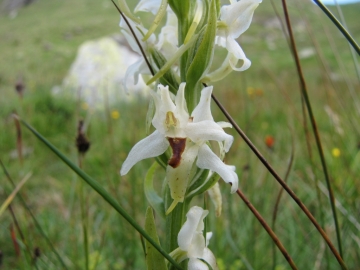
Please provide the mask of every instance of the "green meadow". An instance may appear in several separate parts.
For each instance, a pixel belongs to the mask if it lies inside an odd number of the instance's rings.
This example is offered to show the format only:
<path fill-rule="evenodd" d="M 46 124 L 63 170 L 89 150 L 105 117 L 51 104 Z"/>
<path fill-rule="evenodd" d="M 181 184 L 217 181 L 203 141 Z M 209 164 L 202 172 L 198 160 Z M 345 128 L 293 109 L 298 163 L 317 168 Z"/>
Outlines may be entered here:
<path fill-rule="evenodd" d="M 143 180 L 154 159 L 148 159 L 138 163 L 124 178 L 119 175 L 120 167 L 134 144 L 147 135 L 146 119 L 150 98 L 138 98 L 129 103 L 119 98 L 109 105 L 102 104 L 94 111 L 84 105 L 84 101 L 64 95 L 52 95 L 52 88 L 61 84 L 76 56 L 78 47 L 85 41 L 119 33 L 119 15 L 110 0 L 39 0 L 19 10 L 15 19 L 3 13 L 0 17 L 0 160 L 3 165 L 0 170 L 0 207 L 14 190 L 10 177 L 16 187 L 26 176 L 30 176 L 5 211 L 0 214 L 0 269 L 86 269 L 86 263 L 89 269 L 147 269 L 141 236 L 134 228 L 23 125 L 18 126 L 12 115 L 14 111 L 77 165 L 80 159 L 75 145 L 78 121 L 87 118 L 88 127 L 86 133 L 91 145 L 81 164 L 84 171 L 100 183 L 140 225 L 144 226 L 145 212 L 148 205 L 144 193 Z M 264 0 L 255 13 L 250 29 L 241 36 L 239 43 L 253 64 L 245 72 L 234 72 L 224 80 L 214 84 L 214 93 L 268 162 L 287 183 L 314 216 L 337 249 L 338 243 L 324 173 L 308 113 L 301 95 L 298 74 L 284 30 L 285 24 L 281 1 Z M 291 21 L 312 108 L 317 125 L 334 195 L 344 261 L 349 270 L 360 269 L 360 72 L 359 55 L 352 54 L 348 42 L 320 9 L 309 1 L 288 0 L 288 5 Z M 236 165 L 240 189 L 273 229 L 299 269 L 342 269 L 317 230 L 294 201 L 281 187 L 235 130 L 226 130 L 236 139 L 224 162 Z M 214 234 L 209 246 L 215 255 L 220 269 L 268 269 L 281 270 L 291 268 L 260 223 L 236 194 L 231 194 L 228 186 L 220 179 L 222 195 L 222 215 L 215 218 L 213 205 L 207 195 L 199 202 L 205 204 L 211 213 L 207 219 L 207 230 Z M 349 31 L 355 40 L 360 43 L 359 4 L 340 6 Z M 25 90 L 21 99 L 15 90 L 15 85 L 19 78 L 23 79 Z M 156 216 L 160 243 L 165 239 L 163 224 L 160 216 Z M 213 102 L 213 114 L 215 121 L 228 121 Z M 155 179 L 156 188 L 161 189 L 162 179 Z M 88 247 L 88 264 L 85 257 L 84 245 Z M 339 17 L 337 7 L 330 7 L 335 15 Z M 214 60 L 221 63 L 221 53 Z M 128 1 L 132 8 L 137 3 Z M 20 146 L 22 151 L 21 157 L 17 150 Z"/>

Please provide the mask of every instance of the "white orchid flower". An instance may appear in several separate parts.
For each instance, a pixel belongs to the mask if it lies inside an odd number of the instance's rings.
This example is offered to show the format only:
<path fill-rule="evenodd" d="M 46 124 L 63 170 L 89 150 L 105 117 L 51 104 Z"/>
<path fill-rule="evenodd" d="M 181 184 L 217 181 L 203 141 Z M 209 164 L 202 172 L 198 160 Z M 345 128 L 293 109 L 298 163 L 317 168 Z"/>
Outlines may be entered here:
<path fill-rule="evenodd" d="M 208 265 L 210 265 L 213 270 L 217 270 L 218 268 L 215 257 L 209 248 L 207 246 L 212 235 L 211 231 L 206 234 L 206 241 L 203 236 L 204 224 L 204 218 L 208 215 L 208 210 L 205 210 L 197 206 L 195 206 L 190 209 L 186 215 L 187 219 L 181 228 L 178 235 L 178 242 L 179 248 L 173 251 L 171 255 L 178 256 L 178 261 L 180 262 L 187 258 L 189 259 L 188 266 L 188 270 L 209 270 Z M 206 263 L 202 262 L 203 259 Z"/>
<path fill-rule="evenodd" d="M 200 101 L 190 116 L 187 110 L 186 101 L 184 97 L 185 83 L 181 83 L 174 103 L 170 97 L 168 86 L 158 85 L 158 93 L 152 93 L 155 102 L 156 110 L 152 123 L 156 130 L 150 135 L 136 144 L 132 149 L 122 166 L 120 173 L 124 175 L 138 162 L 144 159 L 158 156 L 164 153 L 170 145 L 172 149 L 172 156 L 168 162 L 166 176 L 171 192 L 171 196 L 174 201 L 167 211 L 167 213 L 171 212 L 178 202 L 183 202 L 188 184 L 191 169 L 196 159 L 196 166 L 202 169 L 209 169 L 219 174 L 225 182 L 232 184 L 231 191 L 232 193 L 236 192 L 238 185 L 238 177 L 235 171 L 235 167 L 224 164 L 220 158 L 213 152 L 207 144 L 207 141 L 212 140 L 224 143 L 224 149 L 227 153 L 233 141 L 233 137 L 225 133 L 223 128 L 232 126 L 230 124 L 222 122 L 218 123 L 214 122 L 210 108 L 212 86 L 204 88 L 201 93 Z"/>
<path fill-rule="evenodd" d="M 230 73 L 232 70 L 239 71 L 243 71 L 249 68 L 251 64 L 250 60 L 246 56 L 244 52 L 236 40 L 242 34 L 249 28 L 255 10 L 262 0 L 242 0 L 238 1 L 234 0 L 230 0 L 230 5 L 223 5 L 220 11 L 220 21 L 218 22 L 217 33 L 215 43 L 220 46 L 225 48 L 228 50 L 228 54 L 221 67 L 217 70 L 207 75 L 202 81 L 205 82 L 212 82 L 220 80 Z M 242 60 L 242 65 L 237 66 L 239 60 Z"/>

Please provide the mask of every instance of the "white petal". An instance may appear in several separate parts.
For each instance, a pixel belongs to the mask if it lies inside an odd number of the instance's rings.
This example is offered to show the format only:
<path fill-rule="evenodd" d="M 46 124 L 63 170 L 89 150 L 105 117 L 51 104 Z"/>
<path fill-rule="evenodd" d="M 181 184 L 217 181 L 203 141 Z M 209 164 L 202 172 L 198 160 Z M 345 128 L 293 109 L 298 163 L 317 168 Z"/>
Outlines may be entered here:
<path fill-rule="evenodd" d="M 158 43 L 156 44 L 156 48 L 160 51 L 162 51 L 165 57 L 165 58 L 169 59 L 177 50 L 178 42 L 178 35 L 177 31 L 178 27 L 178 23 L 177 18 L 174 12 L 169 8 L 168 7 L 167 14 L 167 19 L 166 23 L 164 27 L 162 27 L 161 31 L 158 37 Z"/>
<path fill-rule="evenodd" d="M 235 193 L 238 188 L 238 177 L 234 170 L 234 166 L 229 166 L 223 163 L 216 154 L 213 153 L 209 147 L 205 144 L 204 144 L 200 147 L 198 156 L 197 165 L 199 168 L 212 170 L 219 174 L 223 180 L 227 183 L 232 183 L 231 192 Z"/>
<path fill-rule="evenodd" d="M 191 115 L 193 118 L 193 122 L 199 122 L 205 120 L 213 120 L 210 107 L 211 103 L 211 96 L 213 88 L 213 86 L 211 86 L 204 88 L 201 92 L 201 94 L 200 101 L 193 111 Z"/>
<path fill-rule="evenodd" d="M 181 249 L 185 251 L 188 251 L 192 242 L 194 236 L 197 231 L 202 231 L 204 227 L 204 223 L 203 220 L 208 213 L 208 210 L 205 210 L 200 207 L 196 206 L 193 206 L 188 212 L 186 216 L 188 218 L 187 219 L 183 226 L 182 226 L 178 235 L 178 244 Z"/>
<path fill-rule="evenodd" d="M 203 262 L 200 260 L 195 258 L 191 258 L 189 261 L 188 266 L 188 270 L 207 270 L 209 269 L 207 265 Z"/>
<path fill-rule="evenodd" d="M 262 1 L 260 0 L 242 0 L 237 3 L 233 5 L 234 7 L 231 12 L 235 12 L 236 19 L 233 21 L 230 27 L 230 32 L 232 36 L 232 37 L 236 38 L 238 37 L 248 29 L 251 23 L 253 15 L 255 10 Z"/>
<path fill-rule="evenodd" d="M 162 104 L 162 109 L 165 113 L 166 115 L 166 112 L 170 111 L 174 112 L 176 108 L 176 107 L 172 100 L 170 96 L 170 93 L 168 89 L 168 86 L 164 86 L 160 85 L 157 87 L 159 87 Z"/>
<path fill-rule="evenodd" d="M 129 93 L 128 86 L 133 85 L 133 86 L 138 84 L 140 73 L 145 74 L 146 74 L 146 70 L 148 70 L 147 66 L 144 65 L 145 63 L 143 59 L 139 59 L 138 61 L 131 65 L 130 65 L 126 71 L 123 81 L 123 85 L 126 92 L 127 93 Z M 143 68 L 145 67 L 146 69 Z"/>
<path fill-rule="evenodd" d="M 224 48 L 226 48 L 226 35 L 223 30 L 219 30 L 218 29 L 217 34 L 215 41 L 215 44 Z"/>
<path fill-rule="evenodd" d="M 188 252 L 188 258 L 202 258 L 204 254 L 204 250 L 206 246 L 205 240 L 202 231 L 198 232 L 196 232 L 193 236 L 191 244 L 189 247 Z"/>
<path fill-rule="evenodd" d="M 141 0 L 135 8 L 134 11 L 136 13 L 140 11 L 146 12 L 150 12 L 154 14 L 155 16 L 158 11 L 161 3 L 161 0 Z"/>
<path fill-rule="evenodd" d="M 157 131 L 155 131 L 147 137 L 137 143 L 131 150 L 128 156 L 124 162 L 120 171 L 120 174 L 123 175 L 127 174 L 130 169 L 138 162 L 144 159 L 158 156 L 164 153 L 168 147 L 169 143 L 165 137 Z"/>
<path fill-rule="evenodd" d="M 188 113 L 187 106 L 185 98 L 185 89 L 186 83 L 181 83 L 175 99 L 176 109 L 176 115 L 179 119 L 181 127 L 182 128 L 186 125 L 189 119 L 189 115 Z"/>
<path fill-rule="evenodd" d="M 213 235 L 213 233 L 211 232 L 207 232 L 206 235 L 206 248 L 209 244 L 209 242 Z M 219 186 L 217 182 L 216 184 Z"/>
<path fill-rule="evenodd" d="M 218 265 L 217 267 L 216 259 L 214 255 L 211 251 L 210 249 L 206 248 L 204 250 L 204 255 L 200 258 L 204 260 L 211 266 L 213 270 L 218 270 Z"/>
<path fill-rule="evenodd" d="M 236 56 L 231 53 L 230 54 L 229 63 L 232 69 L 236 71 L 243 71 L 247 69 L 251 66 L 251 61 L 247 58 L 246 57 L 241 47 L 239 47 L 241 51 L 241 52 L 239 51 L 241 58 L 237 58 Z M 239 60 L 242 60 L 243 62 L 241 66 L 239 67 L 237 67 L 237 64 Z"/>
<path fill-rule="evenodd" d="M 223 6 L 220 11 L 221 15 L 220 14 L 221 21 L 223 21 L 227 24 L 230 29 L 231 34 L 233 38 L 237 38 L 244 32 L 248 29 L 252 19 L 254 11 L 261 1 L 262 0 L 241 0 L 236 3 L 229 5 Z"/>
<path fill-rule="evenodd" d="M 132 35 L 133 34 L 130 34 L 124 29 L 121 30 L 122 33 L 125 37 L 128 43 L 132 50 L 139 54 L 140 55 L 141 55 L 141 51 L 138 45 Z M 142 42 L 141 45 L 144 46 L 146 45 Z"/>
<path fill-rule="evenodd" d="M 236 40 L 230 37 L 227 37 L 226 43 L 226 47 L 230 53 L 231 53 L 238 59 L 246 59 L 246 57 L 242 49 L 239 44 L 235 41 Z"/>
<path fill-rule="evenodd" d="M 192 123 L 188 123 L 188 124 L 185 129 L 186 134 L 192 141 L 196 143 L 200 143 L 209 140 L 221 141 L 225 141 L 225 151 L 228 152 L 233 141 L 233 136 L 230 135 L 224 132 L 224 131 L 218 124 L 213 121 L 200 121 L 202 122 Z"/>
<path fill-rule="evenodd" d="M 222 122 L 217 122 L 217 123 L 220 127 L 224 129 L 225 128 L 232 128 L 232 125 L 230 123 L 221 121 Z"/>
<path fill-rule="evenodd" d="M 156 129 L 158 131 L 165 136 L 166 129 L 165 128 L 164 123 L 166 115 L 163 111 L 162 108 L 162 102 L 160 94 L 160 86 L 162 85 L 159 85 L 158 88 L 159 89 L 158 93 L 156 93 L 153 91 L 150 92 L 150 93 L 153 98 L 155 105 L 155 112 L 152 122 L 153 125 Z"/>

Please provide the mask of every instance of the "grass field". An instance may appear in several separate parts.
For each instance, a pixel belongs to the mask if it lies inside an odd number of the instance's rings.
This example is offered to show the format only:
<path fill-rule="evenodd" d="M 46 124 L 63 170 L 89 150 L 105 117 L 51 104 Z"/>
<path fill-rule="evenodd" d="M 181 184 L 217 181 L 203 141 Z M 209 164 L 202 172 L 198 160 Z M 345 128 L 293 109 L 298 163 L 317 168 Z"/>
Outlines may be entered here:
<path fill-rule="evenodd" d="M 63 96 L 52 96 L 51 88 L 60 85 L 76 55 L 78 46 L 86 40 L 99 38 L 119 32 L 119 16 L 109 0 L 40 0 L 20 10 L 15 18 L 4 15 L 0 16 L 0 159 L 16 184 L 28 173 L 33 174 L 19 192 L 28 209 L 17 195 L 11 205 L 24 237 L 16 229 L 11 212 L 7 210 L 0 217 L 0 269 L 62 269 L 62 259 L 68 269 L 85 269 L 83 224 L 87 225 L 90 265 L 90 269 L 145 269 L 145 259 L 139 234 L 101 198 L 22 125 L 23 161 L 16 157 L 16 126 L 11 114 L 15 111 L 77 164 L 78 158 L 75 142 L 77 120 L 88 117 L 89 111 L 79 101 Z M 296 68 L 290 50 L 270 1 L 264 1 L 256 11 L 251 28 L 240 38 L 241 46 L 252 63 L 251 69 L 241 73 L 233 73 L 223 81 L 214 85 L 214 92 L 243 130 L 282 178 L 290 167 L 287 183 L 313 214 L 337 247 L 337 241 L 324 176 L 309 120 L 304 121 L 303 107 Z M 299 53 L 305 55 L 301 60 L 336 200 L 345 262 L 350 270 L 360 268 L 360 116 L 360 82 L 348 44 L 328 18 L 311 2 L 289 0 L 288 4 Z M 120 177 L 119 170 L 132 146 L 147 135 L 145 122 L 149 101 L 144 98 L 131 103 L 117 100 L 108 107 L 93 112 L 87 133 L 92 145 L 83 162 L 83 169 L 96 180 L 143 226 L 147 204 L 143 190 L 143 179 L 153 160 L 142 161 L 124 177 Z M 208 229 L 214 233 L 210 246 L 218 261 L 220 269 L 289 269 L 287 262 L 275 248 L 271 239 L 243 202 L 235 195 L 230 195 L 228 186 L 220 182 L 223 199 L 223 213 L 219 219 L 209 214 Z M 340 269 L 337 262 L 314 227 L 290 197 L 285 192 L 281 198 L 274 229 L 295 262 L 299 269 Z M 225 162 L 236 165 L 241 189 L 270 225 L 272 220 L 275 204 L 280 188 L 278 184 L 235 131 L 230 131 L 236 140 Z M 359 3 L 341 7 L 350 32 L 356 40 L 360 42 Z M 0 200 L 1 205 L 14 189 L 1 169 Z M 19 99 L 13 87 L 20 76 L 26 85 L 23 99 Z M 61 259 L 54 253 L 27 209 L 31 211 Z M 220 111 L 212 104 L 215 121 L 226 121 Z M 273 148 L 268 147 L 265 141 L 270 135 L 274 140 Z M 161 220 L 158 216 L 160 239 L 164 237 Z M 120 118 L 111 118 L 111 111 L 119 111 Z M 276 3 L 276 9 L 284 20 L 280 3 Z M 36 249 L 40 250 L 40 256 L 34 261 L 33 256 Z M 209 200 L 208 207 L 212 213 L 215 209 Z M 81 210 L 81 200 L 85 206 L 85 216 Z M 157 179 L 157 185 L 161 186 L 161 179 Z"/>

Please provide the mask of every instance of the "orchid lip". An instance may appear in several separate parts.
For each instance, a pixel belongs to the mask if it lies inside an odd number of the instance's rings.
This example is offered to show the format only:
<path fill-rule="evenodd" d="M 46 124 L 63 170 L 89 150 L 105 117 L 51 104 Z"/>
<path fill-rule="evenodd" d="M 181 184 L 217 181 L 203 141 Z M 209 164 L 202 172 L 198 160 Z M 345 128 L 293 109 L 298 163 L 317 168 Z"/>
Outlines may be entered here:
<path fill-rule="evenodd" d="M 171 158 L 169 159 L 168 164 L 170 166 L 174 168 L 176 168 L 180 165 L 181 161 L 182 153 L 184 152 L 186 144 L 186 138 L 167 138 L 169 142 L 172 149 L 173 154 Z"/>

